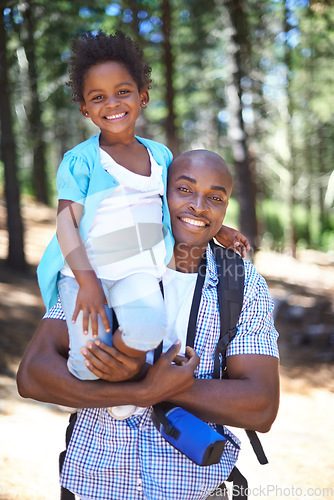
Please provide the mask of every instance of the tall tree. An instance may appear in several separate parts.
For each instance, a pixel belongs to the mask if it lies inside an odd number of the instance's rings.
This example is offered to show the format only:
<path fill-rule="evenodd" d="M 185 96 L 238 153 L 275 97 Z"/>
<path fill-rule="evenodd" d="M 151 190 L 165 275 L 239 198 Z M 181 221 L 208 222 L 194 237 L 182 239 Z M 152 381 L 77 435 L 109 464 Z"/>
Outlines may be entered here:
<path fill-rule="evenodd" d="M 29 134 L 33 152 L 32 179 L 32 184 L 35 196 L 38 201 L 47 204 L 49 203 L 48 186 L 46 170 L 46 161 L 44 135 L 44 126 L 42 120 L 42 112 L 38 88 L 38 74 L 36 56 L 35 37 L 36 27 L 35 29 L 36 6 L 32 0 L 25 0 L 22 5 L 23 21 L 21 24 L 21 36 L 28 64 L 28 72 L 30 91 L 31 97 L 27 114 L 29 122 Z"/>
<path fill-rule="evenodd" d="M 175 121 L 175 87 L 174 89 L 175 71 L 174 60 L 172 48 L 172 14 L 170 2 L 169 0 L 162 0 L 161 9 L 162 30 L 163 38 L 162 44 L 163 48 L 162 62 L 165 70 L 165 84 L 166 86 L 165 97 L 167 108 L 166 128 L 167 140 L 167 144 L 175 156 L 178 156 L 180 152 L 180 148 Z"/>
<path fill-rule="evenodd" d="M 224 4 L 228 12 L 232 30 L 231 41 L 229 45 L 232 62 L 232 73 L 230 82 L 227 89 L 229 104 L 230 117 L 228 127 L 230 141 L 233 153 L 237 182 L 237 194 L 240 207 L 239 225 L 242 232 L 248 236 L 252 246 L 255 250 L 258 246 L 257 235 L 258 237 L 255 203 L 255 185 L 252 174 L 250 157 L 248 147 L 248 139 L 243 118 L 243 112 L 242 101 L 243 91 L 242 80 L 248 77 L 250 60 L 249 47 L 249 31 L 245 0 L 224 0 Z"/>
<path fill-rule="evenodd" d="M 284 11 L 284 25 L 285 41 L 284 60 L 286 68 L 286 76 L 287 80 L 286 91 L 287 102 L 286 115 L 286 140 L 288 149 L 287 168 L 289 172 L 289 180 L 290 178 L 288 193 L 288 220 L 286 226 L 287 237 L 286 241 L 290 246 L 293 256 L 296 257 L 296 245 L 295 222 L 294 214 L 296 203 L 295 194 L 297 175 L 295 157 L 295 146 L 294 129 L 292 125 L 292 120 L 294 112 L 294 101 L 291 89 L 291 81 L 293 68 L 292 57 L 292 50 L 289 41 L 289 31 L 294 28 L 289 21 L 291 14 L 289 10 L 289 1 L 285 0 Z"/>
<path fill-rule="evenodd" d="M 7 207 L 7 211 L 8 247 L 8 265 L 17 270 L 26 270 L 26 264 L 24 250 L 23 225 L 20 208 L 20 200 L 19 187 L 17 177 L 17 172 L 16 153 L 11 111 L 10 98 L 10 87 L 8 75 L 7 52 L 7 39 L 5 26 L 4 11 L 6 2 L 1 0 L 0 5 L 0 86 L 1 90 L 0 95 L 0 113 L 1 135 L 1 155 L 4 166 L 5 188 L 5 194 Z"/>

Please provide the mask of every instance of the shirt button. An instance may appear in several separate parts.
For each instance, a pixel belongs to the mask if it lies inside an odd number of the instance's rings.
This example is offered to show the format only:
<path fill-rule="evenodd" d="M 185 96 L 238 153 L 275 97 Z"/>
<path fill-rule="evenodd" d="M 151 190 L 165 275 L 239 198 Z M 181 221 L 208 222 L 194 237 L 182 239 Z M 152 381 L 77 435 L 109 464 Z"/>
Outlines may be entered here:
<path fill-rule="evenodd" d="M 141 480 L 143 479 L 139 478 L 137 480 L 137 484 L 140 485 L 141 485 L 143 481 Z"/>
<path fill-rule="evenodd" d="M 137 486 L 137 490 L 140 491 L 142 491 L 142 486 Z"/>

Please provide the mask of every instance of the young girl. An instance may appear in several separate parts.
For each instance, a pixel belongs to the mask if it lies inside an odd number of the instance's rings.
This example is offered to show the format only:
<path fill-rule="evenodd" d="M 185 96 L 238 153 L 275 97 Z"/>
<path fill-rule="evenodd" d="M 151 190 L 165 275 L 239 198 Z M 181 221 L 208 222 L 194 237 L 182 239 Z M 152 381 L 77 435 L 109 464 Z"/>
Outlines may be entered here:
<path fill-rule="evenodd" d="M 67 321 L 70 339 L 69 370 L 80 379 L 96 379 L 86 366 L 80 350 L 89 340 L 98 337 L 111 345 L 111 306 L 115 312 L 119 326 L 112 338 L 112 345 L 128 356 L 145 358 L 145 353 L 159 345 L 166 332 L 166 314 L 159 282 L 172 255 L 173 242 L 166 196 L 167 169 L 172 159 L 172 154 L 163 144 L 135 136 L 135 125 L 141 110 L 148 104 L 151 68 L 145 63 L 141 49 L 129 38 L 119 31 L 114 35 L 86 33 L 74 40 L 69 72 L 73 99 L 80 103 L 81 113 L 100 129 L 100 133 L 75 147 L 64 155 L 57 174 L 58 198 L 57 234 L 48 247 L 38 268 L 38 277 L 44 301 L 48 309 L 56 303 L 58 291 Z M 233 246 L 237 238 L 242 248 L 246 240 L 241 234 L 223 226 L 217 239 L 225 245 Z"/>

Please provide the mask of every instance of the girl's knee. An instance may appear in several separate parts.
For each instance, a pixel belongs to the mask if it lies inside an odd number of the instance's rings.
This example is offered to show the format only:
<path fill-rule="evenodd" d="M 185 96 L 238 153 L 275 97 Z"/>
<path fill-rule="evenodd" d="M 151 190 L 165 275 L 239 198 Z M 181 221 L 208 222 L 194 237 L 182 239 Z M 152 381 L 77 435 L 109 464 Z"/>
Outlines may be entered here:
<path fill-rule="evenodd" d="M 127 346 L 132 348 L 144 351 L 148 351 L 157 347 L 166 335 L 167 329 L 166 321 L 157 315 L 149 314 L 140 318 L 133 315 L 132 321 L 120 325 L 120 329 L 122 332 L 122 339 Z"/>

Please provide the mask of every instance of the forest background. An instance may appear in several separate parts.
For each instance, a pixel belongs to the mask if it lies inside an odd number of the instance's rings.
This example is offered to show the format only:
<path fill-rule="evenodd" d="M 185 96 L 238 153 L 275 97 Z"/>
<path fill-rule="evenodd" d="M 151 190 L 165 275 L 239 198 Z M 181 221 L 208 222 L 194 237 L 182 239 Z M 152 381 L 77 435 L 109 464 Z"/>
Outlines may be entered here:
<path fill-rule="evenodd" d="M 143 0 L 91 1 L 1 0 L 0 39 L 1 70 L 0 77 L 1 152 L 0 177 L 7 208 L 7 225 L 9 236 L 8 264 L 17 269 L 25 269 L 24 231 L 20 209 L 20 196 L 30 194 L 40 203 L 55 204 L 55 174 L 64 152 L 94 133 L 71 100 L 66 75 L 70 38 L 85 30 L 123 30 L 140 43 L 153 70 L 151 101 L 138 126 L 138 134 L 166 143 L 176 156 L 186 150 L 197 148 L 211 149 L 224 156 L 234 170 L 236 202 L 229 208 L 229 219 L 248 236 L 255 250 L 264 243 L 277 250 L 288 249 L 294 256 L 298 247 L 315 248 L 327 251 L 334 247 L 334 176 L 332 166 L 334 143 L 334 97 L 333 86 L 334 6 L 331 1 L 301 0 L 214 0 L 208 4 L 207 0 Z"/>
<path fill-rule="evenodd" d="M 139 42 L 152 68 L 153 83 L 148 107 L 141 113 L 137 134 L 166 143 L 175 155 L 194 148 L 210 149 L 222 155 L 231 167 L 235 184 L 226 222 L 238 228 L 251 240 L 252 250 L 249 255 L 266 279 L 276 304 L 275 321 L 280 334 L 282 396 L 280 412 L 272 430 L 263 440 L 272 465 L 264 472 L 255 466 L 252 454 L 240 460 L 254 487 L 267 481 L 278 487 L 287 486 L 284 495 L 275 490 L 265 498 L 294 497 L 291 487 L 317 487 L 315 494 L 302 490 L 308 498 L 319 498 L 320 488 L 328 487 L 327 496 L 334 496 L 333 440 L 334 370 L 334 178 L 332 163 L 334 151 L 334 3 L 330 0 L 98 0 L 0 0 L 0 426 L 0 499 L 53 499 L 57 497 L 57 454 L 62 447 L 67 418 L 55 407 L 22 400 L 16 392 L 15 375 L 19 361 L 39 322 L 44 310 L 36 280 L 36 266 L 55 229 L 56 211 L 56 172 L 64 152 L 98 131 L 81 115 L 66 86 L 70 39 L 78 33 L 88 30 L 124 31 Z"/>

